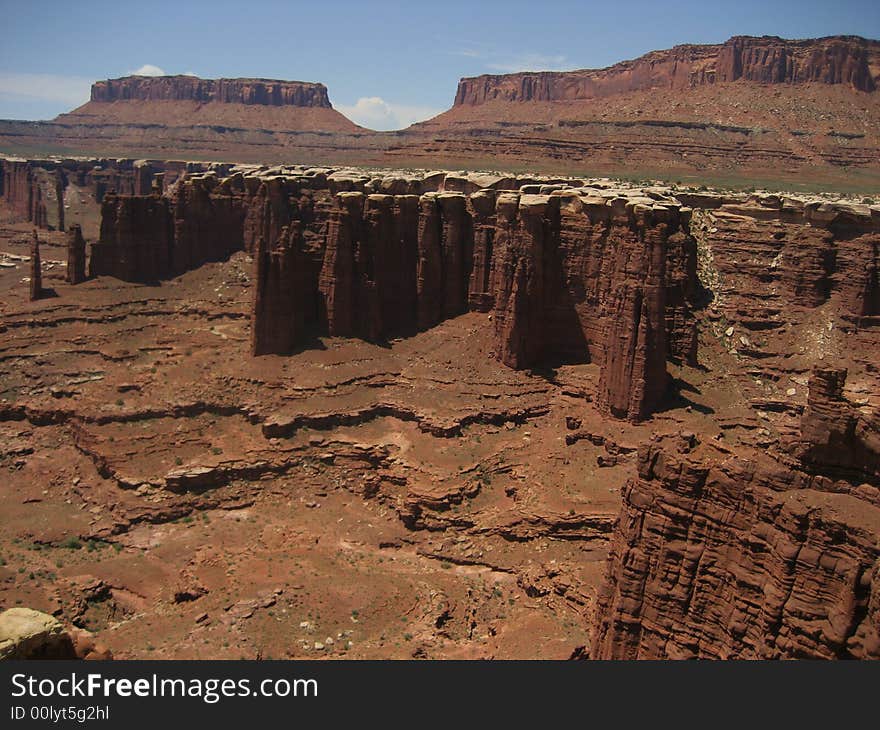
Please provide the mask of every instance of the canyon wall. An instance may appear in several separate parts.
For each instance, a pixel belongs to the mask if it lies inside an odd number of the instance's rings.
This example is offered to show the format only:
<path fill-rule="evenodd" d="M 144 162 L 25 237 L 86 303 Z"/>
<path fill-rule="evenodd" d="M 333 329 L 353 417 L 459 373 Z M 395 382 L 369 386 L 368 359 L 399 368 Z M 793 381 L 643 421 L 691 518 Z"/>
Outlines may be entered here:
<path fill-rule="evenodd" d="M 627 483 L 600 599 L 592 655 L 601 659 L 673 658 L 880 658 L 880 549 L 876 537 L 880 528 L 880 413 L 858 409 L 841 395 L 847 371 L 818 367 L 810 379 L 808 404 L 801 419 L 800 430 L 786 452 L 733 453 L 718 442 L 700 445 L 693 435 L 661 438 L 640 447 L 637 477 Z"/>
<path fill-rule="evenodd" d="M 147 283 L 169 277 L 243 249 L 253 254 L 256 262 L 252 353 L 287 353 L 305 345 L 316 335 L 356 337 L 379 342 L 425 329 L 472 309 L 490 313 L 496 357 L 512 368 L 528 368 L 555 361 L 595 362 L 601 368 L 599 405 L 614 417 L 643 420 L 659 405 L 667 390 L 666 359 L 695 363 L 696 324 L 692 314 L 697 252 L 688 231 L 689 212 L 672 198 L 658 194 L 654 197 L 488 176 L 360 179 L 314 171 L 299 174 L 235 173 L 222 179 L 212 172 L 184 176 L 164 195 L 108 195 L 104 197 L 100 240 L 92 246 L 91 273 Z"/>
<path fill-rule="evenodd" d="M 676 295 L 673 311 L 668 312 L 666 291 L 679 285 L 667 279 L 667 259 L 682 263 L 669 271 L 695 271 L 695 250 L 687 233 L 687 216 L 672 200 L 657 204 L 651 199 L 584 197 L 572 190 L 543 195 L 485 190 L 470 196 L 460 192 L 426 192 L 420 196 L 342 191 L 331 199 L 321 271 L 298 279 L 298 288 L 306 287 L 304 302 L 320 301 L 320 316 L 309 319 L 330 335 L 353 336 L 376 341 L 426 328 L 471 309 L 492 312 L 497 358 L 512 368 L 528 368 L 559 358 L 598 362 L 601 370 L 599 405 L 614 416 L 641 421 L 660 404 L 667 387 L 666 360 L 684 352 L 695 356 L 695 324 L 684 325 L 676 310 L 690 310 L 691 301 Z M 263 313 L 279 311 L 266 301 L 274 295 L 258 287 L 269 280 L 259 272 L 254 331 L 264 328 Z M 261 264 L 260 272 L 275 270 L 271 264 Z M 257 260 L 273 262 L 275 253 Z M 278 352 L 290 351 L 287 342 Z M 261 345 L 254 354 L 268 351 Z"/>
<path fill-rule="evenodd" d="M 603 98 L 618 94 L 657 88 L 681 89 L 742 79 L 758 83 L 789 84 L 812 82 L 828 84 L 845 84 L 860 92 L 876 91 L 880 43 L 861 38 L 840 36 L 800 41 L 769 37 L 737 36 L 720 45 L 681 45 L 668 50 L 652 52 L 632 61 L 626 61 L 605 69 L 552 72 L 528 72 L 500 75 L 486 75 L 460 80 L 454 102 L 455 106 L 484 104 L 489 101 L 543 102 L 570 101 Z"/>
<path fill-rule="evenodd" d="M 32 223 L 39 228 L 46 228 L 48 224 L 48 215 L 45 202 L 43 189 L 38 183 L 32 166 L 27 160 L 3 159 L 0 162 L 0 193 L 5 204 L 21 219 Z"/>
<path fill-rule="evenodd" d="M 880 314 L 880 284 L 877 271 L 880 264 L 880 206 L 806 201 L 782 195 L 752 196 L 747 200 L 710 196 L 680 194 L 681 201 L 697 210 L 691 230 L 705 248 L 706 270 L 701 274 L 712 289 L 710 315 L 719 323 L 732 326 L 737 332 L 735 339 L 747 337 L 736 350 L 762 366 L 779 365 L 779 372 L 785 372 L 784 353 L 792 345 L 779 336 L 789 325 L 807 322 L 826 306 L 844 318 L 838 327 L 852 328 L 856 334 L 860 327 L 873 325 Z M 825 323 L 833 329 L 817 333 L 808 341 L 795 343 L 799 350 L 827 351 L 837 332 L 833 323 Z"/>
<path fill-rule="evenodd" d="M 755 377 L 778 381 L 797 376 L 786 357 L 786 327 L 807 322 L 826 305 L 842 313 L 844 330 L 858 333 L 878 316 L 877 248 L 880 243 L 877 210 L 869 206 L 811 202 L 776 196 L 705 196 L 683 193 L 678 200 L 660 189 L 631 190 L 475 176 L 375 178 L 316 170 L 186 174 L 162 195 L 105 197 L 101 238 L 93 247 L 91 272 L 137 281 L 156 281 L 245 249 L 257 259 L 253 353 L 289 353 L 322 334 L 381 341 L 423 330 L 471 309 L 491 314 L 495 356 L 510 367 L 522 369 L 561 362 L 592 362 L 600 366 L 596 402 L 606 414 L 641 421 L 662 405 L 670 383 L 666 362 L 697 365 L 697 308 L 706 307 L 710 330 L 738 357 L 749 360 Z M 698 278 L 697 248 L 706 247 Z M 820 343 L 830 342 L 827 331 L 816 333 Z"/>
<path fill-rule="evenodd" d="M 149 195 L 160 178 L 163 185 L 172 185 L 185 174 L 216 170 L 222 173 L 232 166 L 227 164 L 153 160 L 56 158 L 52 159 L 24 159 L 0 157 L 0 197 L 16 219 L 33 223 L 37 228 L 63 231 L 73 224 L 80 225 L 87 238 L 96 237 L 101 203 L 105 195 L 112 193 L 123 195 Z"/>
<path fill-rule="evenodd" d="M 817 658 L 880 657 L 880 545 L 880 413 L 877 402 L 877 255 L 880 242 L 880 210 L 876 206 L 808 201 L 777 195 L 729 196 L 681 194 L 679 199 L 695 208 L 690 229 L 700 250 L 699 278 L 705 286 L 702 337 L 717 338 L 710 365 L 723 371 L 744 412 L 733 402 L 717 421 L 722 430 L 699 445 L 691 435 L 646 443 L 640 449 L 638 475 L 627 484 L 611 550 L 591 653 L 598 658 Z M 852 371 L 831 364 L 844 358 Z"/>
<path fill-rule="evenodd" d="M 123 280 L 151 283 L 168 276 L 172 269 L 172 241 L 173 229 L 167 201 L 159 196 L 120 196 L 109 194 L 104 197 L 102 205 L 100 240 L 91 245 L 90 276 L 110 275 Z"/>

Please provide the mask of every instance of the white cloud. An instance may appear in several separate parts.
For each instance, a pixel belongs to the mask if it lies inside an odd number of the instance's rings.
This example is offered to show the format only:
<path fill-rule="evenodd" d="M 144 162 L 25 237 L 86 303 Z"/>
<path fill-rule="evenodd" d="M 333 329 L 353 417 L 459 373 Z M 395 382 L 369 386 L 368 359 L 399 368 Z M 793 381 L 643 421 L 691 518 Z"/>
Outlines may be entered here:
<path fill-rule="evenodd" d="M 139 68 L 129 72 L 129 75 L 150 76 L 163 76 L 167 75 L 163 69 L 153 64 L 144 64 Z"/>
<path fill-rule="evenodd" d="M 506 73 L 511 73 L 525 71 L 543 71 L 570 70 L 574 68 L 563 55 L 547 55 L 536 53 L 527 53 L 512 57 L 505 57 L 497 61 L 486 64 L 489 69 Z"/>
<path fill-rule="evenodd" d="M 356 123 L 367 128 L 378 130 L 393 130 L 405 128 L 416 122 L 426 120 L 442 112 L 444 110 L 423 106 L 398 104 L 386 101 L 379 97 L 360 97 L 354 105 L 334 104 L 336 109 Z"/>
<path fill-rule="evenodd" d="M 52 102 L 69 107 L 79 106 L 89 100 L 92 80 L 84 77 L 43 74 L 0 72 L 0 95 Z"/>

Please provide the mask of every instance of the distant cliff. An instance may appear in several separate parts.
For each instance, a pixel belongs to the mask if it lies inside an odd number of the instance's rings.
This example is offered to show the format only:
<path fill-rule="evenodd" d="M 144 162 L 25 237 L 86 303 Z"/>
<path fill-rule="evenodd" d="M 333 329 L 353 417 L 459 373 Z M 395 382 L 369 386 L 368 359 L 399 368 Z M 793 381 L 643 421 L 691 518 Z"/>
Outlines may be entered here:
<path fill-rule="evenodd" d="M 91 102 L 140 101 L 195 101 L 203 103 L 214 102 L 251 105 L 332 108 L 326 88 L 322 83 L 260 79 L 203 79 L 192 76 L 164 76 L 156 77 L 130 76 L 93 83 L 91 91 Z"/>
<path fill-rule="evenodd" d="M 653 88 L 684 88 L 742 79 L 760 83 L 804 83 L 847 84 L 858 91 L 871 92 L 876 90 L 880 73 L 880 42 L 852 36 L 841 36 L 804 40 L 790 40 L 769 36 L 759 37 L 737 36 L 719 45 L 680 45 L 668 50 L 652 52 L 634 60 L 622 62 L 605 69 L 562 72 L 529 72 L 501 75 L 488 75 L 460 79 L 454 106 L 481 104 L 491 100 L 512 101 L 576 101 Z"/>

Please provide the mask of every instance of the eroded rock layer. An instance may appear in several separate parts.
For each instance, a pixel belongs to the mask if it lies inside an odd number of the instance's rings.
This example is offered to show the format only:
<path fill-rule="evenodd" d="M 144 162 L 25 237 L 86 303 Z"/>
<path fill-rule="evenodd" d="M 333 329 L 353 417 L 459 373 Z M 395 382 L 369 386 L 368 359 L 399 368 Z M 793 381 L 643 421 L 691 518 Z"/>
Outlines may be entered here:
<path fill-rule="evenodd" d="M 683 440 L 669 439 L 644 446 L 639 453 L 639 474 L 624 488 L 622 513 L 613 541 L 606 584 L 600 597 L 599 618 L 593 644 L 593 657 L 606 659 L 665 658 L 880 658 L 880 562 L 876 538 L 880 508 L 876 487 L 855 488 L 849 483 L 805 474 L 758 453 L 740 456 L 709 446 L 693 450 L 693 438 Z"/>
<path fill-rule="evenodd" d="M 740 80 L 777 84 L 817 82 L 825 84 L 846 84 L 857 90 L 871 93 L 876 87 L 874 76 L 880 44 L 863 38 L 842 36 L 798 41 L 767 36 L 761 37 L 737 36 L 719 45 L 680 45 L 668 50 L 652 52 L 632 61 L 625 61 L 605 69 L 555 72 L 528 72 L 500 75 L 487 75 L 460 80 L 454 105 L 476 105 L 495 100 L 526 102 L 578 101 L 655 88 L 685 88 Z"/>
<path fill-rule="evenodd" d="M 97 82 L 91 88 L 91 102 L 110 102 L 135 100 L 148 101 L 185 101 L 232 103 L 249 105 L 331 107 L 325 85 L 317 83 L 260 79 L 203 79 L 192 76 L 163 76 L 157 77 L 130 76 Z"/>
<path fill-rule="evenodd" d="M 442 190 L 429 178 L 364 184 L 315 172 L 304 175 L 233 175 L 219 180 L 213 173 L 183 177 L 166 196 L 108 196 L 104 199 L 101 238 L 93 247 L 91 271 L 133 281 L 151 282 L 224 258 L 238 249 L 254 251 L 257 260 L 254 353 L 288 352 L 316 331 L 380 341 L 430 327 L 472 309 L 492 312 L 499 359 L 512 368 L 528 368 L 555 358 L 596 361 L 603 369 L 601 405 L 614 416 L 638 420 L 647 416 L 660 402 L 667 388 L 666 359 L 693 361 L 696 338 L 691 310 L 696 283 L 695 249 L 687 228 L 689 213 L 670 196 L 625 196 L 597 189 L 534 185 L 501 178 L 468 182 L 451 175 L 442 181 Z M 277 321 L 286 312 L 291 325 Z M 414 191 L 392 194 L 375 190 Z"/>

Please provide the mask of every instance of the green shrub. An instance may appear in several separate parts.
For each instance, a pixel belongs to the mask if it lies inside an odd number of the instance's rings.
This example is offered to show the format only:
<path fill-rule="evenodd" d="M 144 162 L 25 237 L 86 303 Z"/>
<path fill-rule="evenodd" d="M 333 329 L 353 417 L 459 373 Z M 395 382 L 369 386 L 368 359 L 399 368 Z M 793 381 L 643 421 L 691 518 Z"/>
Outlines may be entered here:
<path fill-rule="evenodd" d="M 69 536 L 60 543 L 60 547 L 73 550 L 78 550 L 82 548 L 82 543 L 77 537 L 73 536 Z"/>

